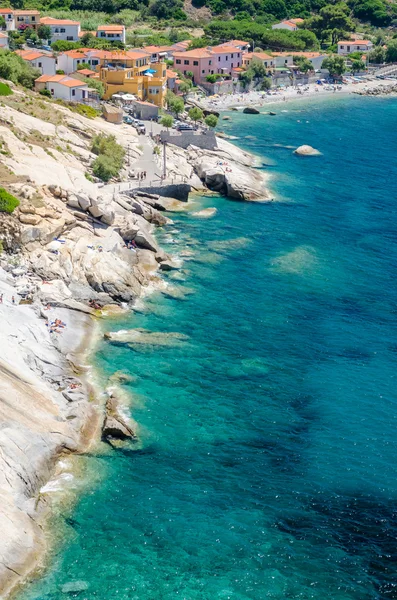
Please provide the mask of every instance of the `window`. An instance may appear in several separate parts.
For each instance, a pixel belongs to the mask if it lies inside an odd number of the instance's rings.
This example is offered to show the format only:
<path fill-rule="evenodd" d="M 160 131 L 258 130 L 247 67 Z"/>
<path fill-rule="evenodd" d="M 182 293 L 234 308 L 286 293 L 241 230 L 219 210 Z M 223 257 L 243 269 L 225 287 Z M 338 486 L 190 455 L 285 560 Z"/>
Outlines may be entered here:
<path fill-rule="evenodd" d="M 61 33 L 65 33 L 66 31 L 66 29 L 65 28 L 61 28 L 60 31 Z"/>
<path fill-rule="evenodd" d="M 227 54 L 225 60 L 228 61 L 228 57 Z"/>
<path fill-rule="evenodd" d="M 212 60 L 209 60 L 209 64 L 211 67 L 212 63 Z"/>
<path fill-rule="evenodd" d="M 53 96 L 54 94 L 54 89 L 51 89 L 50 91 Z"/>
<path fill-rule="evenodd" d="M 188 60 L 184 60 L 184 65 L 189 65 L 190 63 L 190 61 Z"/>
<path fill-rule="evenodd" d="M 35 22 L 35 16 L 32 16 L 31 19 L 32 22 Z"/>
<path fill-rule="evenodd" d="M 234 55 L 232 52 L 231 57 L 233 60 Z"/>
<path fill-rule="evenodd" d="M 206 73 L 205 72 L 204 68 L 202 71 L 202 74 Z"/>
<path fill-rule="evenodd" d="M 91 60 L 91 65 L 98 65 L 99 61 L 97 60 L 93 60 L 95 59 Z"/>
<path fill-rule="evenodd" d="M 219 63 L 221 61 L 221 57 L 219 55 L 218 60 Z"/>
<path fill-rule="evenodd" d="M 67 36 L 67 41 L 73 41 L 74 37 L 73 39 L 73 36 Z"/>
<path fill-rule="evenodd" d="M 76 90 L 74 89 L 72 89 L 72 96 L 75 96 L 76 94 Z"/>
<path fill-rule="evenodd" d="M 40 68 L 42 67 L 42 63 L 40 61 L 38 64 L 39 69 Z"/>
<path fill-rule="evenodd" d="M 193 65 L 196 66 L 200 65 L 199 64 L 198 61 L 193 61 Z"/>
<path fill-rule="evenodd" d="M 59 33 L 59 29 L 57 28 L 55 28 L 55 33 Z"/>
<path fill-rule="evenodd" d="M 232 62 L 231 64 L 231 68 L 234 68 L 234 64 Z"/>
<path fill-rule="evenodd" d="M 176 64 L 181 64 L 181 60 L 180 59 L 176 59 Z"/>
<path fill-rule="evenodd" d="M 240 67 L 240 62 L 238 62 L 237 65 L 237 67 Z"/>

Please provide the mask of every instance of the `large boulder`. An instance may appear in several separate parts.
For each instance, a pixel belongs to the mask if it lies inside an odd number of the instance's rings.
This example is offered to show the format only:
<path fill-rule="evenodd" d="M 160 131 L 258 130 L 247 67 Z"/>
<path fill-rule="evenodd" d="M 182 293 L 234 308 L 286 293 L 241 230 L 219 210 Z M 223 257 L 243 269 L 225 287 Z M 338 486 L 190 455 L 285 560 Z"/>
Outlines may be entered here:
<path fill-rule="evenodd" d="M 42 218 L 38 215 L 32 214 L 20 214 L 19 217 L 20 222 L 23 224 L 29 225 L 33 225 L 33 226 L 37 225 L 41 222 Z"/>
<path fill-rule="evenodd" d="M 67 205 L 72 208 L 75 209 L 80 209 L 80 205 L 77 196 L 74 194 L 69 193 L 68 196 L 67 201 Z"/>
<path fill-rule="evenodd" d="M 159 251 L 159 247 L 156 241 L 152 235 L 148 232 L 141 229 L 139 229 L 136 234 L 134 240 L 138 247 L 144 248 L 156 253 Z"/>
<path fill-rule="evenodd" d="M 317 156 L 321 154 L 318 150 L 308 145 L 302 145 L 295 150 L 294 153 L 301 156 Z"/>
<path fill-rule="evenodd" d="M 245 107 L 243 111 L 243 113 L 248 114 L 256 114 L 254 115 L 260 114 L 260 111 L 257 109 L 253 107 Z"/>
<path fill-rule="evenodd" d="M 90 198 L 86 193 L 82 192 L 77 192 L 76 195 L 78 202 L 80 208 L 85 211 L 89 211 L 88 210 L 92 203 Z"/>

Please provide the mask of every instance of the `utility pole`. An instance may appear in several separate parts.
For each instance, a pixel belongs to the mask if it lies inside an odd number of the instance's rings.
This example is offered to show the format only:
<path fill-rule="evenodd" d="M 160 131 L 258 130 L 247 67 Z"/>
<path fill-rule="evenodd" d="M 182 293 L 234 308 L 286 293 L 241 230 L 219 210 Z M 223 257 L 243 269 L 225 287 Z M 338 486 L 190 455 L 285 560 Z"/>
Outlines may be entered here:
<path fill-rule="evenodd" d="M 165 180 L 167 175 L 166 166 L 166 143 L 164 140 L 163 145 L 163 179 Z"/>

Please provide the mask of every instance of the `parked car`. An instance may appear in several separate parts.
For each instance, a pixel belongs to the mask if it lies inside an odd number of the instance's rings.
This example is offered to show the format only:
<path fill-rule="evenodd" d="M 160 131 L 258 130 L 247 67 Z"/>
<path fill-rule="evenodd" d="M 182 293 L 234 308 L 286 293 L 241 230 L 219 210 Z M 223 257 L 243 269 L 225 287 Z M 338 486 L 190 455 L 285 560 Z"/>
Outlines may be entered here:
<path fill-rule="evenodd" d="M 53 49 L 50 47 L 52 46 L 44 45 L 40 47 L 42 48 L 42 49 L 49 52 L 53 52 Z"/>
<path fill-rule="evenodd" d="M 124 116 L 123 117 L 123 122 L 130 125 L 133 122 L 130 116 L 126 115 Z"/>
<path fill-rule="evenodd" d="M 139 125 L 139 123 L 136 128 L 139 135 L 140 134 L 146 134 L 146 128 L 144 124 Z"/>
<path fill-rule="evenodd" d="M 184 123 L 182 123 L 178 125 L 176 129 L 181 132 L 184 131 L 193 131 L 197 129 L 196 127 L 190 124 Z"/>

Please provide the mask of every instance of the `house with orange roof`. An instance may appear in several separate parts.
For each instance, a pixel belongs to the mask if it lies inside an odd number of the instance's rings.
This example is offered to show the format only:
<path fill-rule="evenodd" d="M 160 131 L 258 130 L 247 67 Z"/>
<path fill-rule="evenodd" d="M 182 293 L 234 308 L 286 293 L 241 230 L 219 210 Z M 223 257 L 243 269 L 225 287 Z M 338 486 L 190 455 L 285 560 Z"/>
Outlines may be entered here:
<path fill-rule="evenodd" d="M 222 46 L 232 46 L 240 50 L 244 53 L 244 52 L 248 52 L 250 47 L 250 43 L 245 41 L 239 40 L 231 40 L 229 41 L 219 45 Z"/>
<path fill-rule="evenodd" d="M 5 22 L 5 27 L 7 31 L 11 31 L 16 29 L 15 24 L 14 10 L 11 8 L 0 8 L 0 16 L 4 18 Z"/>
<path fill-rule="evenodd" d="M 50 54 L 34 49 L 29 49 L 27 50 L 16 50 L 15 53 L 19 55 L 23 60 L 27 62 L 33 67 L 39 70 L 42 75 L 47 75 L 51 76 L 56 74 L 56 58 Z"/>
<path fill-rule="evenodd" d="M 173 56 L 174 60 L 174 67 L 185 75 L 189 72 L 193 73 L 193 81 L 198 82 L 204 82 L 207 76 L 217 74 L 230 76 L 233 69 L 242 66 L 242 51 L 233 46 L 223 45 L 206 48 L 199 48 L 182 52 L 174 52 Z"/>
<path fill-rule="evenodd" d="M 280 29 L 292 31 L 296 31 L 299 27 L 298 26 L 304 22 L 304 19 L 300 18 L 293 18 L 295 19 L 291 19 L 285 20 L 272 26 L 272 30 Z"/>
<path fill-rule="evenodd" d="M 338 49 L 338 55 L 347 55 L 354 52 L 362 52 L 366 53 L 370 52 L 373 48 L 373 43 L 368 40 L 355 40 L 351 41 L 340 41 L 337 43 Z"/>
<path fill-rule="evenodd" d="M 98 51 L 97 50 L 88 48 L 79 48 L 60 53 L 57 60 L 58 68 L 59 70 L 63 70 L 66 75 L 77 71 L 80 64 L 88 64 L 95 71 L 100 62 L 98 57 L 91 56 Z"/>
<path fill-rule="evenodd" d="M 76 102 L 85 103 L 89 101 L 92 92 L 83 81 L 63 75 L 55 75 L 51 76 L 47 75 L 41 75 L 35 82 L 35 89 L 38 91 L 45 89 L 49 90 L 52 96 L 57 99 L 60 99 L 71 102 Z"/>
<path fill-rule="evenodd" d="M 96 34 L 97 38 L 113 42 L 120 42 L 125 44 L 126 38 L 126 31 L 124 25 L 112 24 L 107 25 L 102 25 L 98 26 Z"/>
<path fill-rule="evenodd" d="M 163 60 L 167 58 L 171 58 L 172 52 L 172 46 L 161 46 L 151 45 L 146 47 L 145 45 L 144 50 L 150 54 L 150 58 L 151 62 L 158 62 L 159 60 Z"/>
<path fill-rule="evenodd" d="M 40 22 L 40 14 L 38 10 L 32 9 L 28 9 L 24 10 L 14 10 L 15 29 L 20 29 L 22 30 L 28 27 L 35 29 L 37 28 Z"/>
<path fill-rule="evenodd" d="M 168 89 L 169 89 L 175 93 L 178 93 L 178 86 L 177 82 L 179 78 L 179 77 L 178 73 L 172 70 L 168 69 L 166 70 L 167 84 Z"/>
<path fill-rule="evenodd" d="M 274 70 L 275 66 L 275 61 L 274 57 L 264 52 L 253 52 L 251 53 L 245 53 L 243 56 L 243 64 L 245 68 L 249 68 L 254 63 L 260 64 L 264 67 L 269 70 Z"/>
<path fill-rule="evenodd" d="M 191 42 L 191 40 L 184 40 L 186 41 L 178 42 L 172 45 L 170 49 L 170 53 L 172 54 L 175 52 L 182 52 L 187 51 L 188 48 Z"/>
<path fill-rule="evenodd" d="M 97 51 L 94 55 L 99 57 L 100 65 L 98 68 L 99 74 L 99 79 L 104 85 L 105 90 L 104 99 L 109 99 L 115 94 L 121 92 L 133 94 L 138 100 L 150 102 L 160 107 L 165 106 L 165 99 L 167 88 L 167 83 L 166 66 L 164 62 L 159 62 L 151 63 L 149 54 L 141 50 L 130 50 L 125 52 L 121 52 Z"/>
<path fill-rule="evenodd" d="M 51 42 L 60 41 L 58 40 L 69 41 L 78 41 L 80 32 L 80 22 L 67 19 L 58 19 L 50 17 L 42 17 L 40 20 L 40 24 L 49 26 L 51 30 Z"/>

